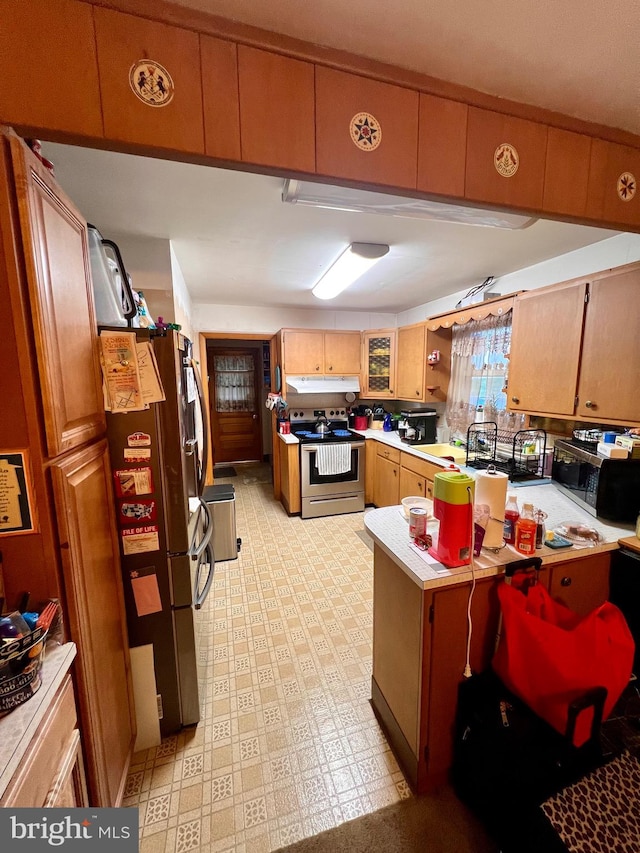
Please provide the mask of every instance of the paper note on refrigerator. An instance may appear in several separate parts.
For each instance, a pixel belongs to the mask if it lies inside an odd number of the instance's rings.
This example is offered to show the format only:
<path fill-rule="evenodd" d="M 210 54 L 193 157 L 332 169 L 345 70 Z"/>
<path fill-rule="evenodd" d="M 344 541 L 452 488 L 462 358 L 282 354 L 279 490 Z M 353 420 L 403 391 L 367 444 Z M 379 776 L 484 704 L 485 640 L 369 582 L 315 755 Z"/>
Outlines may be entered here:
<path fill-rule="evenodd" d="M 118 332 L 102 330 L 100 334 L 101 360 L 105 394 L 105 408 L 113 413 L 118 413 L 143 410 L 146 406 L 142 392 L 142 386 L 137 357 L 136 336 L 133 332 Z"/>
<path fill-rule="evenodd" d="M 136 350 L 141 384 L 142 398 L 146 404 L 164 401 L 165 397 L 163 387 L 161 382 L 153 349 L 149 341 L 137 342 Z"/>

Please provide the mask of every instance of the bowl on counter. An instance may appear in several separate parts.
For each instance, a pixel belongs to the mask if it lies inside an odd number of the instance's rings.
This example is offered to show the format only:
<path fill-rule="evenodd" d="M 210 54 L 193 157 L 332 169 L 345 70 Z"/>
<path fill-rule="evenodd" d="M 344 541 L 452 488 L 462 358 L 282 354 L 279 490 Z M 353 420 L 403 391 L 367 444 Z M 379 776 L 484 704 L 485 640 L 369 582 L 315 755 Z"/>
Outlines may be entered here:
<path fill-rule="evenodd" d="M 402 499 L 401 503 L 405 517 L 408 519 L 411 508 L 421 508 L 426 510 L 429 518 L 433 517 L 433 503 L 430 499 L 420 496 L 408 496 Z"/>

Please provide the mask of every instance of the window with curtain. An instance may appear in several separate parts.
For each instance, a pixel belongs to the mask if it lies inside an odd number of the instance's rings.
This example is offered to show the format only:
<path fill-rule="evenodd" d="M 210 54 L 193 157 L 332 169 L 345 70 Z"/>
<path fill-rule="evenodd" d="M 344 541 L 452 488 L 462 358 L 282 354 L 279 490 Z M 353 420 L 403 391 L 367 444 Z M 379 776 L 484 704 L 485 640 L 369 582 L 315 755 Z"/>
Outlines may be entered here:
<path fill-rule="evenodd" d="M 454 325 L 452 331 L 451 373 L 446 409 L 446 421 L 453 437 L 464 438 L 470 424 L 479 421 L 492 421 L 497 423 L 499 431 L 515 432 L 523 427 L 524 415 L 506 412 L 506 390 L 512 319 L 509 311 L 504 314 L 470 321 L 464 325 Z"/>

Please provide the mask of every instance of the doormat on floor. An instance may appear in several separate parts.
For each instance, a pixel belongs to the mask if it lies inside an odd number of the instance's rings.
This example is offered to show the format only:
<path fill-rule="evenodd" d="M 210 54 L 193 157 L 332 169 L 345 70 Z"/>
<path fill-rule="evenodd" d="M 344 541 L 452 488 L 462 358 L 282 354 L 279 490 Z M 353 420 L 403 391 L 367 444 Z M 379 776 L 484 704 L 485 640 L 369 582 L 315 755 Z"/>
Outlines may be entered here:
<path fill-rule="evenodd" d="M 229 477 L 233 477 L 237 476 L 236 469 L 232 466 L 215 466 L 213 471 L 214 475 L 214 478 L 218 477 L 223 478 Z"/>

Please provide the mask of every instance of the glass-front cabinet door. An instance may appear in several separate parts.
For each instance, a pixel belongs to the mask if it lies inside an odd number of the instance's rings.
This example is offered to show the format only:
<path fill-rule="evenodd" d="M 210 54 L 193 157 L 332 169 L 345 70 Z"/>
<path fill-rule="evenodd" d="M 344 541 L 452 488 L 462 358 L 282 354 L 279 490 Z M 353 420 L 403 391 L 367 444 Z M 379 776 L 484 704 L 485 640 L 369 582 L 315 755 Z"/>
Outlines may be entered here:
<path fill-rule="evenodd" d="M 364 333 L 363 337 L 364 345 L 364 387 L 361 395 L 365 397 L 395 397 L 395 368 L 396 330 L 375 330 Z"/>

